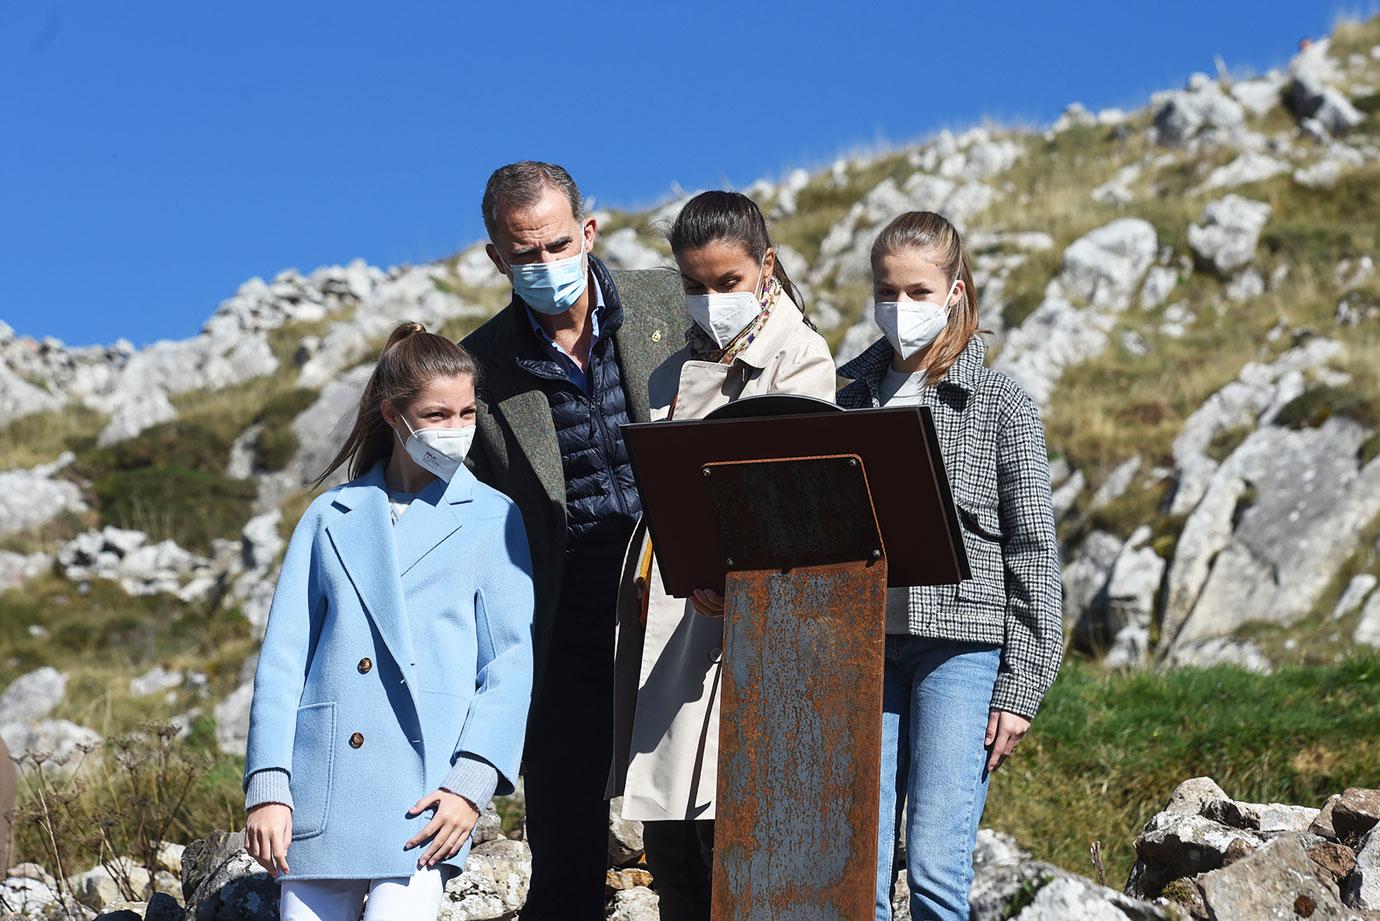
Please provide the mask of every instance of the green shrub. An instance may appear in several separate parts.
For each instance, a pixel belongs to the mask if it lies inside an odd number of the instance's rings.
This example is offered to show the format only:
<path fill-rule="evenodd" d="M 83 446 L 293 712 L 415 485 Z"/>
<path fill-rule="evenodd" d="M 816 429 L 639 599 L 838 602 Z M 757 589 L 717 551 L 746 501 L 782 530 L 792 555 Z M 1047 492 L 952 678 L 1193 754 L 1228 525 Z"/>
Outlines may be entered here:
<path fill-rule="evenodd" d="M 298 440 L 291 426 L 293 419 L 313 403 L 320 391 L 310 388 L 295 388 L 276 395 L 268 400 L 253 421 L 263 426 L 255 442 L 255 458 L 257 466 L 264 470 L 274 471 L 283 469 L 290 461 L 299 447 Z"/>
<path fill-rule="evenodd" d="M 1370 428 L 1380 427 L 1380 408 L 1374 395 L 1366 394 L 1353 387 L 1339 387 L 1320 385 L 1309 388 L 1285 405 L 1274 420 L 1279 425 L 1293 429 L 1316 428 L 1333 416 L 1347 417 Z"/>
<path fill-rule="evenodd" d="M 258 489 L 253 481 L 234 479 L 223 474 L 176 465 L 151 465 L 132 469 L 117 469 L 95 481 L 91 488 L 99 503 L 102 521 L 108 525 L 145 531 L 153 540 L 172 539 L 186 549 L 205 553 L 214 537 L 234 537 L 251 516 Z"/>

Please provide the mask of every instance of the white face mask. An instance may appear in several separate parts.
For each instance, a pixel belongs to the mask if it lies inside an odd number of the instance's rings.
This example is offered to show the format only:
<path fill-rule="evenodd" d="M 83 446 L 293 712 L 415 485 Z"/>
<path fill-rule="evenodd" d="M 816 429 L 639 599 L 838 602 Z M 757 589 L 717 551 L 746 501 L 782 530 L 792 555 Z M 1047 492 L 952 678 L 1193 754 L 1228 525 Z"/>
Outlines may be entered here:
<path fill-rule="evenodd" d="M 762 309 L 758 293 L 764 268 L 765 252 L 757 281 L 751 291 L 705 294 L 686 294 L 686 308 L 691 318 L 712 337 L 720 349 L 726 348 L 758 315 Z"/>
<path fill-rule="evenodd" d="M 874 320 L 902 360 L 906 360 L 932 343 L 945 328 L 948 321 L 949 304 L 959 280 L 957 276 L 941 304 L 926 301 L 880 302 L 874 303 Z"/>
<path fill-rule="evenodd" d="M 411 435 L 405 442 L 394 432 L 410 457 L 420 466 L 448 483 L 462 464 L 474 440 L 476 426 L 470 425 L 458 428 L 448 428 L 436 427 L 413 430 L 405 417 L 399 414 Z"/>

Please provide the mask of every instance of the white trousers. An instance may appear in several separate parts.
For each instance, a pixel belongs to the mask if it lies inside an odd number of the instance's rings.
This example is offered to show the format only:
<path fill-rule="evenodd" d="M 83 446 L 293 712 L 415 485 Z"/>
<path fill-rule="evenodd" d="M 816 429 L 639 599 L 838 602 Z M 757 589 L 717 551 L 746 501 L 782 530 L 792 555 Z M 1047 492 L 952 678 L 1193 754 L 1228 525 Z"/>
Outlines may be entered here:
<path fill-rule="evenodd" d="M 453 871 L 447 868 L 445 877 L 437 867 L 417 871 L 410 877 L 351 880 L 286 880 L 281 883 L 280 921 L 359 921 L 363 910 L 363 921 L 434 921 L 439 911 L 446 879 Z"/>

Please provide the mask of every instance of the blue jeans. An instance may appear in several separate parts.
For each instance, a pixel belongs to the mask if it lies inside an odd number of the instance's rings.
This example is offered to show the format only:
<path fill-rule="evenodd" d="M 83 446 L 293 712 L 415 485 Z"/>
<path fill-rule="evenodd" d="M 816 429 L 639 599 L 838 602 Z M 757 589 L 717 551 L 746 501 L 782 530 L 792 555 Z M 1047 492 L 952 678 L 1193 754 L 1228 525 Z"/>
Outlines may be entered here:
<path fill-rule="evenodd" d="M 972 880 L 972 854 L 988 788 L 984 739 L 1000 657 L 1000 646 L 888 634 L 885 653 L 877 896 L 877 921 L 890 921 L 896 829 L 906 803 L 906 858 L 911 917 L 916 921 L 966 921 L 969 916 L 968 895 Z"/>

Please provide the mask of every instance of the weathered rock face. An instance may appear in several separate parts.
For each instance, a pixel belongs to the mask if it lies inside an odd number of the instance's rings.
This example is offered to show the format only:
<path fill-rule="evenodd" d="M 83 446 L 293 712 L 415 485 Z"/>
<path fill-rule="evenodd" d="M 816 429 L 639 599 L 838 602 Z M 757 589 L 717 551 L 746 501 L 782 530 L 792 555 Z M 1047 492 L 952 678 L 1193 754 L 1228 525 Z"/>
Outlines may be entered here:
<path fill-rule="evenodd" d="M 1015 378 L 1039 403 L 1046 403 L 1065 369 L 1098 355 L 1106 348 L 1116 316 L 1126 309 L 1155 257 L 1158 243 L 1154 228 L 1144 220 L 1126 217 L 1099 228 L 1068 246 L 1060 272 L 1046 289 L 1044 301 L 1021 325 L 1007 334 L 1005 345 L 994 366 Z"/>
<path fill-rule="evenodd" d="M 1357 532 L 1380 514 L 1380 462 L 1358 467 L 1358 449 L 1371 433 L 1350 419 L 1331 418 L 1318 429 L 1291 430 L 1269 426 L 1255 431 L 1215 472 L 1202 501 L 1185 524 L 1184 535 L 1195 554 L 1187 555 L 1182 539 L 1170 576 L 1163 631 L 1174 645 L 1228 634 L 1249 620 L 1289 625 L 1310 612 L 1345 559 Z"/>
<path fill-rule="evenodd" d="M 218 586 L 228 567 L 212 559 L 201 557 L 180 547 L 172 539 L 151 544 L 142 532 L 109 527 L 102 530 L 83 533 L 66 544 L 58 551 L 57 560 L 69 580 L 78 583 L 97 578 L 116 581 L 127 594 L 137 596 L 167 593 L 189 602 L 203 599 Z M 231 547 L 222 544 L 217 555 L 232 560 Z"/>
<path fill-rule="evenodd" d="M 1284 804 L 1256 804 L 1233 801 L 1209 778 L 1194 778 L 1178 787 L 1164 811 L 1153 817 L 1135 843 L 1138 859 L 1126 886 L 1127 894 L 1151 898 L 1162 894 L 1183 906 L 1195 918 L 1225 919 L 1284 918 L 1358 918 L 1353 909 L 1369 909 L 1367 885 L 1374 885 L 1366 870 L 1380 854 L 1371 854 L 1369 838 L 1335 832 L 1332 820 L 1345 799 L 1344 815 L 1356 817 L 1368 836 L 1375 823 L 1367 815 L 1380 800 L 1380 791 L 1352 790 L 1331 798 L 1321 810 Z"/>
<path fill-rule="evenodd" d="M 54 462 L 26 470 L 0 471 L 0 536 L 20 533 L 42 525 L 64 513 L 85 511 L 86 507 L 77 484 L 55 476 L 75 459 L 70 453 L 64 453 Z"/>
<path fill-rule="evenodd" d="M 1272 211 L 1267 203 L 1253 201 L 1232 194 L 1206 205 L 1201 224 L 1191 224 L 1188 233 L 1189 243 L 1194 252 L 1206 265 L 1223 278 L 1248 265 L 1254 258 L 1260 235 Z"/>
<path fill-rule="evenodd" d="M 278 884 L 245 853 L 243 832 L 227 833 L 219 832 L 188 845 L 183 855 L 182 889 L 189 921 L 278 921 Z"/>
<path fill-rule="evenodd" d="M 1222 92 L 1219 86 L 1204 75 L 1193 76 L 1185 90 L 1162 94 L 1154 114 L 1155 138 L 1161 143 L 1173 146 L 1181 145 L 1201 135 L 1236 131 L 1245 127 L 1245 112 L 1239 102 Z"/>

